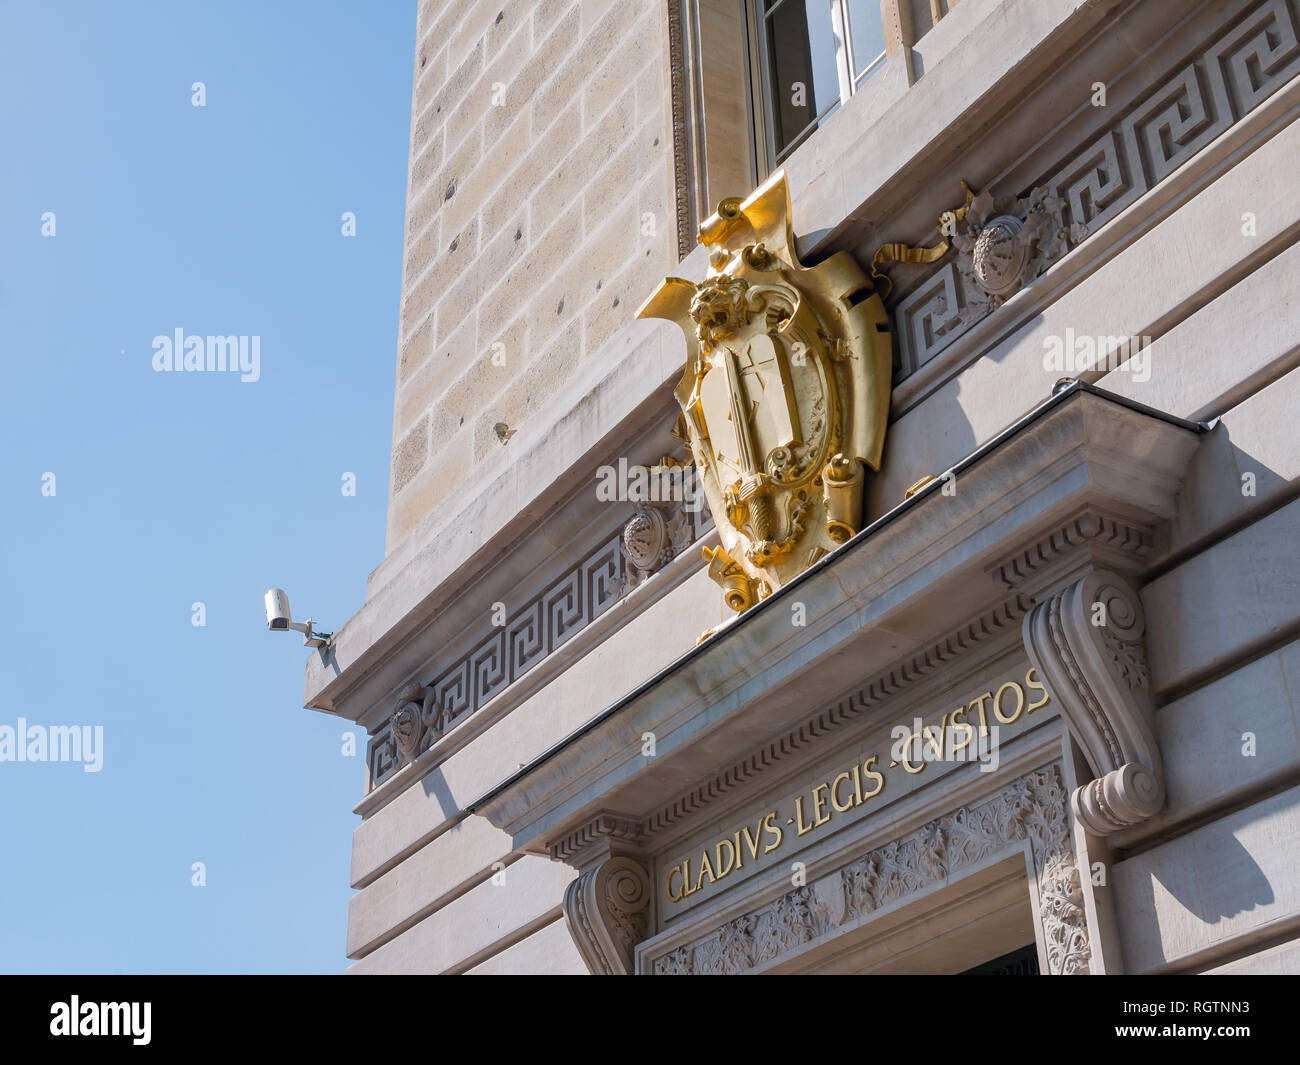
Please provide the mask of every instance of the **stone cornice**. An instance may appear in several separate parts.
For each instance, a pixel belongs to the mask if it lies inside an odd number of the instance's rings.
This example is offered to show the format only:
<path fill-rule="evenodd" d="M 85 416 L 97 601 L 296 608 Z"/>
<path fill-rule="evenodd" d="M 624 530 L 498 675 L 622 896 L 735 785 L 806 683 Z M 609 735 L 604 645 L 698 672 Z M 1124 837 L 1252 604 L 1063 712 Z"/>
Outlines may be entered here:
<path fill-rule="evenodd" d="M 371 790 L 394 778 L 415 759 L 434 748 L 445 735 L 482 711 L 494 721 L 596 644 L 613 628 L 604 615 L 611 614 L 623 624 L 695 569 L 695 565 L 668 565 L 666 561 L 694 562 L 698 557 L 695 537 L 707 535 L 712 526 L 707 509 L 693 516 L 676 504 L 655 504 L 677 518 L 678 542 L 663 544 L 657 570 L 643 570 L 630 561 L 625 550 L 627 513 L 608 515 L 604 533 L 575 558 L 550 558 L 528 580 L 518 582 L 499 600 L 504 616 L 497 619 L 488 598 L 466 606 L 456 639 L 440 645 L 437 665 L 427 675 L 427 687 L 412 684 L 401 690 L 389 721 L 370 725 L 372 734 L 367 750 L 367 785 Z M 395 724 L 414 689 L 420 687 L 424 704 L 419 726 L 407 746 L 399 741 Z M 644 591 L 661 569 L 667 577 Z M 482 732 L 490 722 L 484 722 L 473 733 Z"/>
<path fill-rule="evenodd" d="M 716 532 L 712 530 L 656 573 L 654 578 L 635 587 L 577 633 L 561 647 L 548 654 L 536 667 L 504 688 L 476 712 L 460 717 L 444 732 L 436 737 L 420 752 L 381 782 L 375 783 L 368 769 L 368 785 L 373 785 L 354 806 L 352 812 L 363 817 L 369 816 L 461 750 L 526 701 L 622 626 L 629 624 L 687 579 L 698 567 L 698 552 L 702 547 L 716 545 Z M 379 733 L 371 738 L 366 755 L 370 758 L 376 741 L 387 734 L 390 724 L 382 722 Z M 400 706 L 407 688 L 396 697 Z"/>
<path fill-rule="evenodd" d="M 581 868 L 611 853 L 635 853 L 645 844 L 646 834 L 642 819 L 609 812 L 602 812 L 550 845 L 549 852 L 551 858 Z"/>
<path fill-rule="evenodd" d="M 1021 620 L 1032 604 L 1026 597 L 1015 595 L 941 639 L 927 650 L 883 672 L 856 691 L 852 692 L 789 732 L 761 746 L 723 772 L 713 774 L 644 820 L 644 832 L 651 836 L 671 829 L 685 818 L 692 817 L 740 785 L 746 784 L 829 733 L 860 719 L 865 713 L 932 676 L 935 672 L 969 656 L 975 648 L 1020 630 Z"/>
<path fill-rule="evenodd" d="M 391 702 L 404 687 L 429 672 L 442 642 L 436 635 L 439 624 L 445 625 L 459 597 L 472 587 L 477 601 L 489 603 L 501 597 L 491 585 L 504 574 L 528 571 L 563 554 L 555 548 L 570 541 L 581 530 L 610 520 L 609 505 L 593 499 L 596 467 L 621 455 L 632 461 L 652 462 L 672 449 L 671 389 L 682 362 L 682 340 L 638 321 L 610 341 L 577 380 L 536 416 L 534 432 L 513 441 L 497 462 L 482 472 L 480 487 L 456 514 L 439 510 L 389 554 L 368 580 L 366 604 L 336 631 L 327 656 L 313 654 L 308 660 L 304 685 L 304 706 L 367 722 L 370 715 L 391 710 Z M 592 428 L 590 410 L 595 398 L 610 415 L 599 438 Z M 570 456 L 564 477 L 553 469 L 557 452 Z"/>
<path fill-rule="evenodd" d="M 869 676 L 890 670 L 921 652 L 953 615 L 973 617 L 996 606 L 1008 593 L 987 572 L 1088 512 L 1151 526 L 1171 513 L 1179 479 L 1197 441 L 1196 426 L 1112 398 L 1096 389 L 1077 387 L 1053 398 L 954 469 L 957 491 L 947 495 L 934 483 L 610 709 L 468 808 L 513 834 L 516 845 L 539 853 L 602 806 L 647 817 L 680 798 L 682 777 L 699 779 L 748 755 L 754 734 L 781 735 L 803 722 L 809 702 L 831 701 Z M 657 749 L 654 759 L 642 757 L 639 737 L 654 732 Z M 789 611 L 795 602 L 802 604 L 806 624 L 792 628 Z"/>
<path fill-rule="evenodd" d="M 1152 524 L 1132 521 L 1109 513 L 1103 508 L 1091 507 L 1083 509 L 1030 545 L 1014 552 L 991 567 L 990 571 L 1003 586 L 1035 596 L 1044 588 L 1060 582 L 1062 574 L 1091 563 L 1107 565 L 1125 572 L 1139 572 L 1148 564 L 1154 550 L 1155 534 Z"/>

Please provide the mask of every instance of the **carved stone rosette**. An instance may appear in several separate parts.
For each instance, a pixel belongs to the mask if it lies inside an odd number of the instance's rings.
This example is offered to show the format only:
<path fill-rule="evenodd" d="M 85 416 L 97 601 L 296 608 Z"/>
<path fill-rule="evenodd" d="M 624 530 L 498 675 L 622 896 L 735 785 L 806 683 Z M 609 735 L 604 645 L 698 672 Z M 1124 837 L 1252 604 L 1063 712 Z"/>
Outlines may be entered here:
<path fill-rule="evenodd" d="M 1139 596 L 1122 576 L 1107 570 L 1096 570 L 1035 606 L 1023 621 L 1024 641 L 1031 661 L 1056 697 L 1062 715 L 1097 778 L 1077 789 L 1071 799 L 1073 813 L 1091 834 L 1105 836 L 1155 815 L 1165 802 L 1161 758 L 1155 732 L 1150 677 L 1144 641 L 1145 621 Z"/>
<path fill-rule="evenodd" d="M 704 551 L 710 576 L 722 587 L 727 605 L 741 613 L 860 531 L 865 469 L 879 470 L 890 398 L 891 337 L 884 305 L 851 255 L 840 251 L 810 269 L 800 263 L 795 250 L 785 173 L 780 171 L 746 199 L 726 199 L 700 228 L 698 241 L 711 249 L 709 275 L 700 283 L 670 276 L 638 311 L 638 317 L 657 317 L 678 323 L 687 341 L 687 363 L 675 394 L 681 409 L 676 435 L 688 441 L 722 544 Z"/>
<path fill-rule="evenodd" d="M 628 591 L 643 583 L 689 545 L 695 536 L 694 522 L 685 500 L 673 499 L 650 499 L 637 502 L 634 514 L 625 524 L 622 530 L 620 548 L 625 560 L 624 590 Z M 669 469 L 680 468 L 666 459 L 660 464 L 645 471 L 648 480 Z M 686 476 L 692 472 L 688 466 L 680 476 Z"/>
<path fill-rule="evenodd" d="M 985 190 L 977 194 L 963 181 L 967 197 L 965 205 L 944 212 L 937 227 L 943 239 L 931 247 L 912 247 L 903 243 L 884 244 L 873 257 L 872 276 L 886 293 L 890 284 L 879 268 L 886 263 L 924 264 L 937 262 L 951 250 L 956 249 L 955 267 L 960 278 L 963 297 L 957 306 L 944 308 L 944 331 L 959 330 L 986 316 L 1065 255 L 1069 248 L 1063 214 L 1066 202 L 1047 187 L 1037 187 L 1023 197 L 995 197 Z"/>
<path fill-rule="evenodd" d="M 965 285 L 968 302 L 962 313 L 978 318 L 1000 305 L 1027 283 L 1041 274 L 1068 251 L 1065 228 L 1062 220 L 1063 200 L 1045 188 L 1036 188 L 1024 197 L 995 199 L 986 190 L 972 198 L 963 222 L 956 227 L 952 242 L 958 253 L 957 264 Z"/>
<path fill-rule="evenodd" d="M 628 975 L 633 973 L 633 948 L 647 935 L 651 887 L 647 870 L 639 861 L 623 856 L 614 856 L 580 874 L 566 889 L 563 907 L 571 935 L 590 972 L 605 975 Z"/>

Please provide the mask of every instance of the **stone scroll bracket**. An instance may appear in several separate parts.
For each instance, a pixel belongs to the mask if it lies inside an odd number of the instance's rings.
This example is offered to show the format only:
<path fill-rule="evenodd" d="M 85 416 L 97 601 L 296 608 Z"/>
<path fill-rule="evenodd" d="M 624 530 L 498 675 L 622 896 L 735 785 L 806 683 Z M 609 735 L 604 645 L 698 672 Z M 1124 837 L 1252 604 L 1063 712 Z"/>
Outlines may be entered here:
<path fill-rule="evenodd" d="M 1151 680 L 1144 637 L 1145 620 L 1139 595 L 1126 578 L 1111 570 L 1095 569 L 1058 592 L 1041 597 L 1025 617 L 1022 632 L 1029 659 L 1048 686 L 1093 778 L 1074 789 L 1070 805 L 1076 819 L 1094 836 L 1104 837 L 1155 815 L 1164 803 L 1163 767 L 1155 730 Z"/>
<path fill-rule="evenodd" d="M 640 847 L 645 838 L 641 820 L 604 812 L 549 846 L 551 858 L 577 867 L 579 875 L 567 888 L 562 906 L 569 931 L 590 973 L 601 975 L 633 975 L 635 947 L 648 935 L 651 917 L 651 883 L 647 864 L 640 859 Z"/>

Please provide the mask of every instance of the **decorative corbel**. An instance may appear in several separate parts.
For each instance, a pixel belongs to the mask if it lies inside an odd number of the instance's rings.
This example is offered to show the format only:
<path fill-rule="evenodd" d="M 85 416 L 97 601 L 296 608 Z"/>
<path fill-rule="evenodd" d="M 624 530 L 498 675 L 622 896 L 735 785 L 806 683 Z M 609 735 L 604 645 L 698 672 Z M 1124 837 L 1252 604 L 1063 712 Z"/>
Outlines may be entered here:
<path fill-rule="evenodd" d="M 650 903 L 650 880 L 646 868 L 639 862 L 626 856 L 614 856 L 580 874 L 567 888 L 563 906 L 571 935 L 590 972 L 605 975 L 631 975 L 634 971 L 634 948 L 647 935 Z"/>
<path fill-rule="evenodd" d="M 1164 804 L 1162 763 L 1155 733 L 1151 683 L 1144 641 L 1145 621 L 1140 598 L 1127 580 L 1113 571 L 1098 569 L 1040 602 L 1024 617 L 1023 636 L 1030 661 L 1047 683 L 1073 736 L 1079 743 L 1095 779 L 1077 788 L 1071 798 L 1072 811 L 1088 832 L 1103 837 L 1153 816 Z"/>
<path fill-rule="evenodd" d="M 566 889 L 563 908 L 570 933 L 590 973 L 601 975 L 631 975 L 634 971 L 634 948 L 647 935 L 650 917 L 651 887 L 647 867 L 635 857 L 646 836 L 640 819 L 604 811 L 548 846 L 552 859 L 565 862 L 579 869 L 579 875 Z"/>

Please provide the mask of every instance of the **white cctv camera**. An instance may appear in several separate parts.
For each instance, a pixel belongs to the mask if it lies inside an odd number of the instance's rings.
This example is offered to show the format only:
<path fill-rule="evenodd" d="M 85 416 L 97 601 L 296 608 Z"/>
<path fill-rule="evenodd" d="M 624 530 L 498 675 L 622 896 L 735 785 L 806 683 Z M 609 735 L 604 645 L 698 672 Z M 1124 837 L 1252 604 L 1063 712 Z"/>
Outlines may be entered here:
<path fill-rule="evenodd" d="M 313 632 L 313 621 L 310 617 L 305 623 L 293 623 L 287 592 L 281 589 L 270 589 L 265 594 L 265 608 L 268 630 L 277 631 L 293 630 L 304 633 L 304 646 L 319 647 L 327 646 L 332 634 Z"/>

